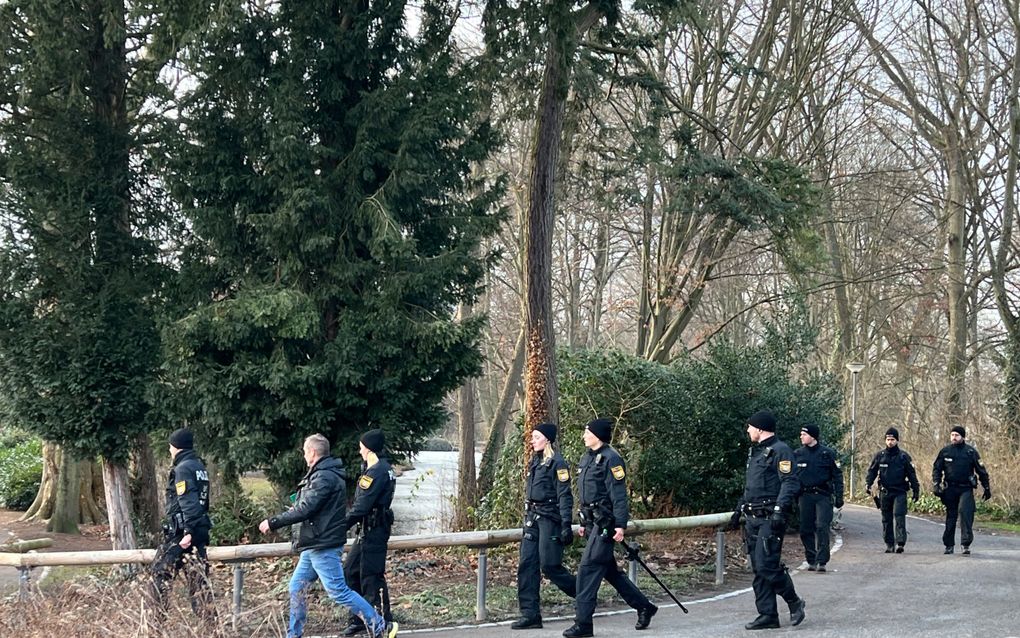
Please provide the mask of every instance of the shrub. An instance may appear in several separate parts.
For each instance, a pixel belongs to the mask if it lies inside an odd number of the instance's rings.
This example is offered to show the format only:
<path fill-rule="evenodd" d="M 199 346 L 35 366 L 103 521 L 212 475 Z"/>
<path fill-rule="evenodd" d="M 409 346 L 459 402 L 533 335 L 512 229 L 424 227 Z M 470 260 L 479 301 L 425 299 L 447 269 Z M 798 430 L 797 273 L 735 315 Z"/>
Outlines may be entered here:
<path fill-rule="evenodd" d="M 213 524 L 210 534 L 210 543 L 214 545 L 232 545 L 263 542 L 264 538 L 257 526 L 264 519 L 278 513 L 280 509 L 275 496 L 271 495 L 255 498 L 249 495 L 241 488 L 228 490 L 217 502 L 213 502 L 209 513 Z"/>
<path fill-rule="evenodd" d="M 25 510 L 33 503 L 41 484 L 43 464 L 42 457 L 42 442 L 36 438 L 28 438 L 13 446 L 0 448 L 0 507 L 18 510 Z"/>

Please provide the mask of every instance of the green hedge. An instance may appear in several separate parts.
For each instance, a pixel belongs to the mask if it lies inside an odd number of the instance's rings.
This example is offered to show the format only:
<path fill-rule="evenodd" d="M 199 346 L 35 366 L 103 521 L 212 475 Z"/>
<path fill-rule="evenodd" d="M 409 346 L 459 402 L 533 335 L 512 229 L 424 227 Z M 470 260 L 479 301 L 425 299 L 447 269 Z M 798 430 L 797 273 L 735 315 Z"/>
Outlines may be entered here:
<path fill-rule="evenodd" d="M 0 447 L 0 507 L 17 510 L 25 510 L 33 503 L 41 484 L 43 465 L 41 440 L 34 438 L 16 437 L 22 441 L 14 445 Z"/>

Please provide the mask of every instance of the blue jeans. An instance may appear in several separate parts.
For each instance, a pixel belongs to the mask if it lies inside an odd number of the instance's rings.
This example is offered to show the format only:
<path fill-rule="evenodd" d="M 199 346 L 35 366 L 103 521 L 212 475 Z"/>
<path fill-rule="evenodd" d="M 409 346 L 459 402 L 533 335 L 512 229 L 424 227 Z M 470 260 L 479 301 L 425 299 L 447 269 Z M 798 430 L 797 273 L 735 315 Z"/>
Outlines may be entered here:
<path fill-rule="evenodd" d="M 347 586 L 342 569 L 342 547 L 322 549 L 308 549 L 302 551 L 289 585 L 290 605 L 288 638 L 298 638 L 302 636 L 307 613 L 306 595 L 309 588 L 316 579 L 320 580 L 327 594 L 337 603 L 343 605 L 353 614 L 361 618 L 369 630 L 370 635 L 383 635 L 385 622 L 381 615 L 362 597 Z"/>

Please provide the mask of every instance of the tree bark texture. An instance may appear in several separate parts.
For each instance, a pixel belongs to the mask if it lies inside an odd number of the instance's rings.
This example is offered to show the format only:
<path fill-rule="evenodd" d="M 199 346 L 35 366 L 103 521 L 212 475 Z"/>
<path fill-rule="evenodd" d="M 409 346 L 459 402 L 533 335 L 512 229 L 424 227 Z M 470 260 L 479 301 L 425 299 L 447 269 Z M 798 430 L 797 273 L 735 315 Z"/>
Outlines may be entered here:
<path fill-rule="evenodd" d="M 125 465 L 116 463 L 108 459 L 103 459 L 102 463 L 105 494 L 112 547 L 115 550 L 137 549 L 137 543 L 132 523 L 129 472 Z"/>

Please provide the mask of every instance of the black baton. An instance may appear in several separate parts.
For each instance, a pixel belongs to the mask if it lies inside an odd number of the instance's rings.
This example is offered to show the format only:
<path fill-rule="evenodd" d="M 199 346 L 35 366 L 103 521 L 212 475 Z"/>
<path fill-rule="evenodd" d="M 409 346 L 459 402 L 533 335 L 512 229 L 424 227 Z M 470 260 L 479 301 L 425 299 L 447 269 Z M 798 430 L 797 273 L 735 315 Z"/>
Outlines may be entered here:
<path fill-rule="evenodd" d="M 636 543 L 629 543 L 624 540 L 621 544 L 625 550 L 628 559 L 636 561 L 669 596 L 679 607 L 685 614 L 689 612 L 687 608 L 683 605 L 671 591 L 647 565 L 639 556 L 639 552 L 640 546 Z"/>

